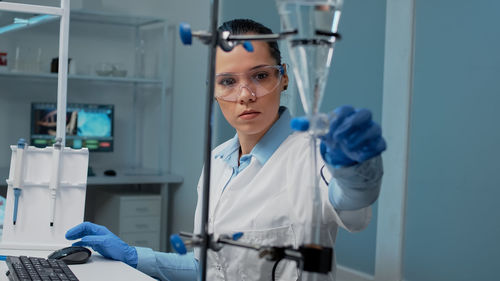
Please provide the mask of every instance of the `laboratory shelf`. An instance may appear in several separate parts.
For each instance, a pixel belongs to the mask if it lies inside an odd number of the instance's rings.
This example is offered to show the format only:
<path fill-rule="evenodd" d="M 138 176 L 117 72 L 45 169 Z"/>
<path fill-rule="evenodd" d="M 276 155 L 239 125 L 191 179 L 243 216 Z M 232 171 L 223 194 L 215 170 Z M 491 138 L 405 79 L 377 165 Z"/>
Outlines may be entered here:
<path fill-rule="evenodd" d="M 85 10 L 72 10 L 70 13 L 70 21 L 76 21 L 117 25 L 136 27 L 145 26 L 155 24 L 164 24 L 164 19 L 150 17 L 134 16 L 111 13 Z M 0 26 L 5 26 L 14 23 L 14 18 L 19 18 L 28 20 L 31 15 L 25 13 L 17 12 L 3 11 L 0 20 Z M 26 25 L 26 26 L 14 29 L 28 28 L 39 24 L 46 23 L 57 20 L 58 16 L 53 16 L 38 14 L 37 15 L 46 17 L 36 21 L 36 24 L 32 23 Z"/>
<path fill-rule="evenodd" d="M 92 11 L 84 10 L 71 10 L 71 20 L 76 21 L 85 21 L 95 23 L 113 24 L 117 25 L 132 26 L 136 27 L 139 26 L 144 26 L 154 24 L 160 24 L 164 23 L 164 19 L 155 18 L 149 17 L 133 16 L 123 15 L 111 13 Z"/>
<path fill-rule="evenodd" d="M 87 185 L 112 185 L 135 184 L 179 184 L 183 182 L 183 178 L 181 176 L 172 174 L 150 175 L 139 175 L 141 174 L 133 175 L 121 175 L 118 171 L 116 176 L 89 176 L 87 179 Z"/>
<path fill-rule="evenodd" d="M 144 78 L 128 77 L 94 76 L 88 75 L 68 75 L 68 80 L 79 80 L 99 82 L 105 82 L 128 83 L 160 85 L 164 82 L 159 79 Z M 35 73 L 13 72 L 0 72 L 0 78 L 7 78 L 30 79 L 34 80 L 45 79 L 57 81 L 57 73 Z"/>

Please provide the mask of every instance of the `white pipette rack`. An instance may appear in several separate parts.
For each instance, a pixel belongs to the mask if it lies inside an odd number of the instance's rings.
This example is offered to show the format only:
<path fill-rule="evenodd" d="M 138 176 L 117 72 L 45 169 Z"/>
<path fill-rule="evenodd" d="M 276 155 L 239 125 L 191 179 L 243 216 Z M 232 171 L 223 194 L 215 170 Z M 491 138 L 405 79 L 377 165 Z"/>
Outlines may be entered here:
<path fill-rule="evenodd" d="M 22 164 L 16 166 L 17 155 L 21 150 L 16 146 L 11 146 L 12 153 L 8 184 L 7 196 L 1 248 L 28 249 L 57 249 L 71 244 L 64 236 L 67 230 L 83 221 L 87 178 L 88 154 L 88 149 L 78 149 L 64 148 L 61 154 L 59 174 L 59 185 L 56 190 L 54 224 L 50 227 L 50 221 L 52 216 L 51 201 L 51 191 L 49 187 L 54 167 L 52 164 L 54 147 L 38 148 L 31 146 L 24 148 Z M 19 184 L 21 191 L 19 198 L 16 224 L 13 223 L 15 175 L 19 173 L 20 177 Z M 21 170 L 15 171 L 20 166 Z"/>

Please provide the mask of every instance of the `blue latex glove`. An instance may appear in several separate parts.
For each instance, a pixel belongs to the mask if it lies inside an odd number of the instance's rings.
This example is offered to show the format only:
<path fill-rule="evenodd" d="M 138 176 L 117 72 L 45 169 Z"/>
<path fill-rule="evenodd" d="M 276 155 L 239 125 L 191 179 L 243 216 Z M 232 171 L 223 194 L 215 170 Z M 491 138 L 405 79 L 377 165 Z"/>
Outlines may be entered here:
<path fill-rule="evenodd" d="M 88 246 L 102 255 L 107 258 L 124 262 L 133 267 L 137 267 L 138 259 L 136 249 L 123 242 L 120 238 L 107 229 L 106 227 L 88 222 L 84 222 L 67 231 L 66 235 L 66 239 L 73 240 L 81 238 L 80 241 L 73 243 L 73 246 Z"/>
<path fill-rule="evenodd" d="M 350 106 L 341 106 L 334 110 L 335 116 L 330 123 L 330 129 L 328 133 L 321 138 L 320 152 L 325 162 L 335 167 L 342 166 L 349 166 L 357 164 L 379 155 L 386 149 L 386 143 L 381 134 L 381 128 L 377 123 L 373 122 L 371 112 L 366 109 L 355 109 Z M 307 130 L 309 123 L 302 118 L 292 120 L 292 128 L 299 130 Z"/>

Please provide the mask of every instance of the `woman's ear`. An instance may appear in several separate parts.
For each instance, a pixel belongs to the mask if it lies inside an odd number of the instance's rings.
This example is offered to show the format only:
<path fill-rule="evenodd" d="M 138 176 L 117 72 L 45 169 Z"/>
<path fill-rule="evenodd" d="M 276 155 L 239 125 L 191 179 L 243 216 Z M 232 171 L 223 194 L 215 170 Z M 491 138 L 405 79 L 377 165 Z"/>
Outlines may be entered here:
<path fill-rule="evenodd" d="M 284 81 L 283 91 L 287 90 L 288 88 L 289 78 L 287 72 L 287 65 L 285 64 L 283 64 L 284 69 L 284 73 L 283 77 Z"/>

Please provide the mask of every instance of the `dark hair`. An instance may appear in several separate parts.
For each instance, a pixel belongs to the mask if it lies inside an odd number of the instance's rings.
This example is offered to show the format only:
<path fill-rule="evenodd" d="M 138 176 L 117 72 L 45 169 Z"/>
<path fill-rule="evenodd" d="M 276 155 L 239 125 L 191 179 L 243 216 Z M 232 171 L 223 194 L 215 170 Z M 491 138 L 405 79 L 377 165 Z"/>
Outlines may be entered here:
<path fill-rule="evenodd" d="M 232 35 L 241 35 L 250 33 L 261 34 L 271 34 L 273 33 L 271 29 L 258 22 L 248 19 L 235 19 L 228 21 L 224 22 L 218 29 L 219 32 L 225 31 L 229 31 Z M 276 41 L 268 41 L 269 48 L 271 56 L 275 59 L 278 65 L 282 64 L 281 63 L 281 53 L 278 45 Z"/>

